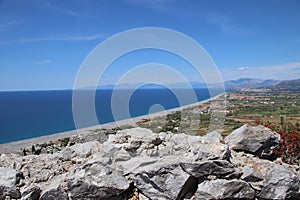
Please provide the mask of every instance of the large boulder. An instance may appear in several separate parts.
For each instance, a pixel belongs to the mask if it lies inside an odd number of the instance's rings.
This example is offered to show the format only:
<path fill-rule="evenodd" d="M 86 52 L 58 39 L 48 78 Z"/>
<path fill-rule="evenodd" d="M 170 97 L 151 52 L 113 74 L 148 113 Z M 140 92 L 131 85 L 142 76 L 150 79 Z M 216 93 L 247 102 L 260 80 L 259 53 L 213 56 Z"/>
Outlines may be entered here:
<path fill-rule="evenodd" d="M 182 163 L 180 164 L 183 170 L 192 176 L 199 178 L 203 178 L 210 175 L 218 176 L 227 176 L 225 175 L 231 174 L 235 172 L 234 166 L 227 161 L 223 160 L 215 160 L 211 161 L 198 162 L 188 163 Z"/>
<path fill-rule="evenodd" d="M 181 156 L 184 160 L 192 162 L 203 160 L 222 159 L 227 152 L 228 154 L 228 149 L 225 144 L 221 143 L 221 135 L 216 132 L 212 132 L 204 136 L 194 136 L 183 134 L 167 134 L 161 145 L 158 146 L 158 154 L 162 157 L 168 155 L 176 155 Z"/>
<path fill-rule="evenodd" d="M 64 191 L 61 187 L 57 187 L 59 188 L 51 189 L 44 191 L 40 198 L 40 200 L 68 200 L 68 194 L 65 192 Z"/>
<path fill-rule="evenodd" d="M 102 145 L 100 142 L 96 141 L 89 141 L 89 142 L 77 144 L 70 146 L 64 149 L 56 155 L 52 156 L 53 158 L 57 157 L 61 160 L 66 161 L 70 160 L 75 157 L 84 158 L 86 158 L 92 155 L 93 152 L 96 152 L 101 151 L 102 147 Z"/>
<path fill-rule="evenodd" d="M 15 199 L 20 198 L 21 196 L 21 194 L 19 190 L 15 187 L 17 174 L 16 170 L 9 168 L 0 167 L 0 200 L 5 199 L 8 197 Z"/>
<path fill-rule="evenodd" d="M 73 176 L 68 176 L 67 185 L 67 189 L 72 199 L 106 199 L 116 197 L 129 188 L 129 184 L 121 172 L 115 170 L 109 167 L 105 166 L 98 162 L 94 162 L 96 163 L 91 163 L 87 165 L 84 165 L 74 172 Z"/>
<path fill-rule="evenodd" d="M 21 194 L 19 190 L 15 187 L 9 187 L 1 185 L 0 186 L 0 200 L 13 199 L 17 199 L 21 198 Z"/>
<path fill-rule="evenodd" d="M 124 175 L 126 175 L 130 173 L 132 173 L 136 171 L 140 168 L 147 165 L 153 164 L 159 161 L 159 159 L 154 157 L 144 156 L 137 156 L 139 157 L 134 157 L 126 161 L 120 162 L 116 162 L 111 165 L 112 167 L 117 169 L 123 172 Z"/>
<path fill-rule="evenodd" d="M 206 136 L 194 136 L 183 134 L 167 134 L 163 132 L 158 134 L 154 133 L 150 130 L 142 128 L 132 128 L 134 129 L 129 129 L 118 131 L 116 135 L 110 136 L 109 137 L 108 141 L 104 143 L 105 149 L 109 149 L 111 153 L 106 155 L 113 156 L 118 156 L 118 150 L 120 154 L 121 152 L 123 158 L 125 154 L 123 150 L 121 151 L 119 150 L 124 149 L 131 157 L 140 156 L 161 157 L 177 155 L 182 156 L 185 160 L 190 161 L 195 161 L 211 159 L 223 159 L 227 155 L 229 150 L 226 145 L 222 143 L 222 137 L 219 133 L 215 132 L 208 133 Z M 129 159 L 127 154 L 125 159 Z"/>
<path fill-rule="evenodd" d="M 280 165 L 276 165 L 267 172 L 265 179 L 265 183 L 259 195 L 260 199 L 289 199 L 287 198 L 294 199 L 300 199 L 300 182 L 299 178 L 284 167 Z"/>
<path fill-rule="evenodd" d="M 215 180 L 206 180 L 202 182 L 198 185 L 198 189 L 195 194 L 194 196 L 194 200 L 198 200 L 203 199 L 203 200 L 210 199 L 254 199 L 255 195 L 255 191 L 251 188 L 249 184 L 243 181 L 237 180 L 232 180 L 219 179 Z"/>
<path fill-rule="evenodd" d="M 52 158 L 52 155 L 43 154 L 38 156 L 37 155 L 33 155 L 27 156 L 22 159 L 22 168 L 19 170 L 23 173 L 25 180 L 29 183 L 39 183 L 48 181 L 54 177 L 60 174 L 62 174 L 66 172 L 64 167 L 62 161 L 55 159 Z"/>
<path fill-rule="evenodd" d="M 15 169 L 9 168 L 0 167 L 0 185 L 7 186 L 7 187 L 11 187 L 15 186 L 16 182 L 16 179 L 17 173 Z"/>
<path fill-rule="evenodd" d="M 40 195 L 42 191 L 39 187 L 35 186 L 27 188 L 22 192 L 22 200 L 38 200 L 40 197 Z"/>
<path fill-rule="evenodd" d="M 166 159 L 165 162 L 156 163 L 154 164 L 139 168 L 137 171 L 129 176 L 139 190 L 143 192 L 144 195 L 151 199 L 162 200 L 167 200 L 165 199 L 173 200 L 177 198 L 181 190 L 189 178 L 189 175 L 181 169 L 181 167 L 177 164 L 170 164 Z"/>
<path fill-rule="evenodd" d="M 225 138 L 226 143 L 229 145 L 230 149 L 238 151 L 244 151 L 244 152 L 253 154 L 257 156 L 261 156 L 264 154 L 270 154 L 273 148 L 279 144 L 280 139 L 280 135 L 270 129 L 260 125 L 258 126 L 253 127 L 246 124 L 239 128 L 235 130 L 229 135 Z"/>

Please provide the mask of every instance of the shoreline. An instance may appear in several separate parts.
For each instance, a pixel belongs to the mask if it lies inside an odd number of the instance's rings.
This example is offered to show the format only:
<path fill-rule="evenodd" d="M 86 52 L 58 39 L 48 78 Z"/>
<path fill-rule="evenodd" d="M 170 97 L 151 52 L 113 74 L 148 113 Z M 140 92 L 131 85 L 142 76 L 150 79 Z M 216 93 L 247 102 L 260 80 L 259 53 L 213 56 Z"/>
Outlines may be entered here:
<path fill-rule="evenodd" d="M 106 123 L 107 124 L 101 124 L 97 125 L 69 131 L 61 132 L 56 133 L 48 135 L 32 138 L 0 144 L 0 154 L 7 153 L 17 153 L 21 152 L 21 149 L 28 148 L 32 146 L 32 145 L 45 143 L 68 137 L 71 137 L 78 134 L 84 134 L 96 129 L 110 129 L 118 127 L 127 125 L 137 127 L 136 123 L 144 119 L 150 119 L 161 116 L 165 116 L 174 112 L 182 110 L 188 108 L 197 106 L 208 102 L 216 99 L 227 93 L 225 92 L 216 96 L 191 104 L 158 112 L 131 118 L 118 121 Z"/>

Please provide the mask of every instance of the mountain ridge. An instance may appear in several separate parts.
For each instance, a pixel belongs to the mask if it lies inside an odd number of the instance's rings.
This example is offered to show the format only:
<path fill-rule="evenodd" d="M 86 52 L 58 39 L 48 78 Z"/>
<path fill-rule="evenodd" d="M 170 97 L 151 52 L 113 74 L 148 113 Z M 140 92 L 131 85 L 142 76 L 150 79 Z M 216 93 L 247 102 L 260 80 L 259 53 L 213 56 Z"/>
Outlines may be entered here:
<path fill-rule="evenodd" d="M 229 90 L 234 89 L 232 90 L 238 89 L 249 88 L 253 89 L 255 88 L 259 88 L 276 89 L 277 87 L 280 89 L 295 90 L 295 88 L 300 91 L 300 79 L 286 80 L 267 79 L 245 78 L 238 78 L 240 79 L 224 81 L 224 85 L 225 89 Z M 192 81 L 194 82 L 180 83 L 182 82 L 165 84 L 153 83 L 147 83 L 139 82 L 141 83 L 123 84 L 117 85 L 118 90 L 119 89 L 135 89 L 139 88 L 146 89 L 150 89 L 173 88 L 207 88 L 208 86 L 213 87 L 215 86 L 217 89 L 221 85 L 216 83 L 207 84 L 202 82 Z M 116 85 L 102 85 L 97 87 L 97 89 L 115 89 Z"/>

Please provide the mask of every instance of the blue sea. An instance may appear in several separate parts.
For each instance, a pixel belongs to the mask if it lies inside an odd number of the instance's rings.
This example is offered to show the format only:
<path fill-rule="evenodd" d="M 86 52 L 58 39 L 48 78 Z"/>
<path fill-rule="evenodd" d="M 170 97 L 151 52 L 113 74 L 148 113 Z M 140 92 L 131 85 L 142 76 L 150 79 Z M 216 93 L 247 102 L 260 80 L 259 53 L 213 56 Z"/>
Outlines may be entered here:
<path fill-rule="evenodd" d="M 75 129 L 72 112 L 72 90 L 62 90 L 60 91 L 22 91 L 0 92 L 0 143 L 5 143 L 13 141 L 47 135 L 51 134 Z M 134 91 L 129 102 L 130 117 L 134 117 L 148 114 L 152 105 L 158 104 L 162 106 L 166 109 L 170 109 L 181 106 L 175 94 L 170 89 L 139 89 Z M 108 89 L 96 90 L 95 103 L 96 111 L 99 123 L 102 124 L 114 121 L 111 109 L 111 100 L 113 90 Z M 198 101 L 204 100 L 210 98 L 209 93 L 207 89 L 194 89 Z M 181 93 L 183 97 L 186 90 L 182 89 Z M 92 126 L 97 124 L 88 124 Z"/>

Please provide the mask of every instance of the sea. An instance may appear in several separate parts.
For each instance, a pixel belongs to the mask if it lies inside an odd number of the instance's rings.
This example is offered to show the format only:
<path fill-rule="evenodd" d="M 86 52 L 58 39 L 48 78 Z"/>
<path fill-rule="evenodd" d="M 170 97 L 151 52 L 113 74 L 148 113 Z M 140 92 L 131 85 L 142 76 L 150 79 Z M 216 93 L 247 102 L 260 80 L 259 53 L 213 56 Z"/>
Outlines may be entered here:
<path fill-rule="evenodd" d="M 6 91 L 0 92 L 0 144 L 15 141 L 47 135 L 76 129 L 73 118 L 72 109 L 72 90 L 52 90 L 48 91 Z M 135 117 L 148 114 L 152 105 L 160 105 L 166 110 L 178 107 L 183 106 L 181 102 L 171 89 L 151 89 L 138 89 L 131 95 L 128 107 L 130 115 L 130 117 Z M 114 118 L 112 113 L 111 104 L 113 89 L 97 89 L 95 97 L 95 108 L 99 124 L 103 124 L 113 122 Z M 196 101 L 201 101 L 210 98 L 209 90 L 205 88 L 193 89 L 196 97 Z M 182 97 L 189 97 L 184 94 L 189 92 L 185 89 L 181 89 L 180 93 Z M 98 124 L 87 124 L 90 126 Z M 126 90 L 121 91 L 126 93 Z M 196 103 L 186 101 L 189 103 Z"/>

